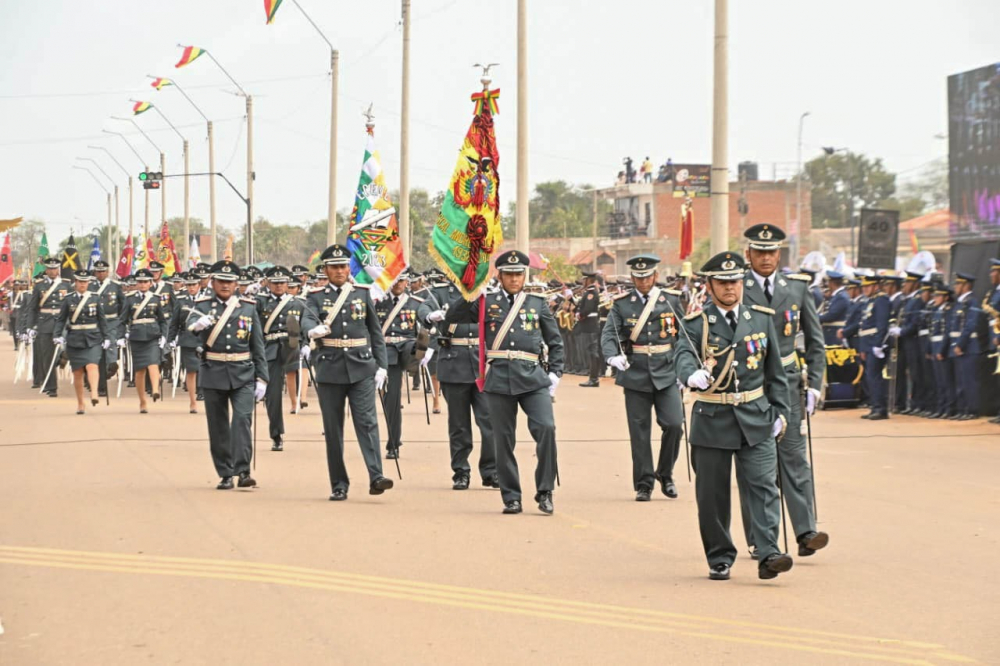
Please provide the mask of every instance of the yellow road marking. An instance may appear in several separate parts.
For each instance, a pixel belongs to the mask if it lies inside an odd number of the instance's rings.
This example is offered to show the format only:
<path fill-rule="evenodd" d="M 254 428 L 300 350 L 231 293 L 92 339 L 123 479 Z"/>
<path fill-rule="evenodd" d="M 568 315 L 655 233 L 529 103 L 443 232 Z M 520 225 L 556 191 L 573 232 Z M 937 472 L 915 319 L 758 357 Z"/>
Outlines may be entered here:
<path fill-rule="evenodd" d="M 942 646 L 928 643 L 848 635 L 673 613 L 486 590 L 297 567 L 235 561 L 86 552 L 53 549 L 0 546 L 0 563 L 82 570 L 205 578 L 286 585 L 296 587 L 358 594 L 441 605 L 552 619 L 617 628 L 627 628 L 643 631 L 675 633 L 679 635 L 832 655 L 911 664 L 926 664 L 928 659 L 969 662 L 968 658 L 941 651 Z M 734 629 L 740 636 L 706 632 L 706 625 L 717 630 Z M 845 639 L 870 644 L 844 646 Z"/>

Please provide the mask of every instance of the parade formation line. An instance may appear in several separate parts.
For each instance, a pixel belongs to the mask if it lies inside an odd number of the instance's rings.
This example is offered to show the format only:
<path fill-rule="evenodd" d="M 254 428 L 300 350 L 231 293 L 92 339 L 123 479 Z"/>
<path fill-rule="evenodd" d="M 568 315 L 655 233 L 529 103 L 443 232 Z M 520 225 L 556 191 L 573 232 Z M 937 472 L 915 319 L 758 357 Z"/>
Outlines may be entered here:
<path fill-rule="evenodd" d="M 944 662 L 975 663 L 973 659 L 954 653 L 938 643 L 855 635 L 620 606 L 441 584 L 285 565 L 227 560 L 128 554 L 0 545 L 0 563 L 17 566 L 42 567 L 99 572 L 182 577 L 261 583 L 335 592 L 546 619 L 627 630 L 666 633 L 724 642 L 755 645 L 830 656 L 905 664 L 930 664 Z"/>

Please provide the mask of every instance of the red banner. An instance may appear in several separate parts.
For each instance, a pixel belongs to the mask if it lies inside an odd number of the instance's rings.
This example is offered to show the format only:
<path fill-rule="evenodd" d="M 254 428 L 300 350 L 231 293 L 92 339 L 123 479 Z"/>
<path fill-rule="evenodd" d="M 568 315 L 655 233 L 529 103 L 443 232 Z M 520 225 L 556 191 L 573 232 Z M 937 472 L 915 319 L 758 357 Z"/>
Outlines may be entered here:
<path fill-rule="evenodd" d="M 690 198 L 687 198 L 681 208 L 681 222 L 679 256 L 681 262 L 685 260 L 693 253 L 693 204 Z"/>
<path fill-rule="evenodd" d="M 0 286 L 13 278 L 13 266 L 11 246 L 11 235 L 7 232 L 0 254 Z"/>
<path fill-rule="evenodd" d="M 131 274 L 134 255 L 133 242 L 130 235 L 122 251 L 121 257 L 116 268 L 116 274 L 121 280 Z"/>

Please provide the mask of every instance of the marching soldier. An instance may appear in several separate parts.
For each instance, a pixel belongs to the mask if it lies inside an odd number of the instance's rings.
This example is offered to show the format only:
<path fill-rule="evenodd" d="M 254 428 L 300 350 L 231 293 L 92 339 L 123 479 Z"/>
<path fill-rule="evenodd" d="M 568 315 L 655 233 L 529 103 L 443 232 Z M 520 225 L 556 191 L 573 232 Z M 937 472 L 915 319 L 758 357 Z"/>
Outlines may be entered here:
<path fill-rule="evenodd" d="M 348 499 L 349 479 L 344 462 L 343 418 L 345 400 L 349 402 L 355 431 L 369 475 L 369 494 L 378 495 L 393 487 L 393 481 L 383 476 L 376 410 L 376 392 L 384 388 L 388 374 L 386 348 L 377 314 L 368 290 L 365 286 L 349 283 L 351 253 L 338 243 L 327 247 L 321 256 L 329 285 L 307 296 L 302 316 L 302 331 L 319 346 L 312 362 L 315 372 L 316 389 L 323 418 L 332 501 L 342 501 Z"/>
<path fill-rule="evenodd" d="M 826 272 L 831 292 L 830 298 L 826 302 L 826 308 L 819 315 L 819 320 L 823 329 L 824 341 L 826 346 L 840 346 L 840 341 L 837 335 L 838 331 L 846 326 L 851 304 L 851 299 L 844 284 L 844 275 L 832 270 Z"/>
<path fill-rule="evenodd" d="M 498 477 L 505 514 L 516 514 L 522 511 L 520 477 L 514 452 L 518 406 L 527 414 L 529 430 L 536 444 L 535 497 L 539 510 L 546 514 L 554 513 L 552 495 L 557 475 L 557 456 L 552 401 L 563 371 L 563 346 L 558 326 L 543 296 L 526 294 L 523 290 L 530 257 L 518 251 L 507 251 L 497 258 L 495 264 L 499 272 L 500 288 L 471 303 L 460 297 L 453 302 L 445 317 L 447 324 L 479 323 L 480 307 L 485 307 L 483 333 L 488 350 L 482 350 L 489 364 L 486 375 L 484 389 L 487 394 L 497 453 Z M 544 343 L 548 348 L 548 371 L 544 368 L 540 355 Z"/>
<path fill-rule="evenodd" d="M 84 398 L 84 374 L 89 384 L 92 407 L 99 403 L 95 395 L 99 380 L 98 366 L 103 363 L 104 352 L 111 348 L 113 331 L 108 325 L 99 296 L 89 290 L 91 278 L 87 270 L 79 270 L 74 273 L 74 291 L 63 299 L 54 326 L 54 344 L 65 348 L 74 377 L 74 388 L 78 404 L 76 414 L 81 415 L 85 413 Z"/>
<path fill-rule="evenodd" d="M 964 273 L 956 273 L 955 282 L 956 303 L 952 312 L 951 325 L 949 329 L 950 353 L 953 359 L 953 369 L 956 380 L 956 420 L 971 420 L 979 417 L 980 402 L 978 392 L 979 366 L 982 349 L 979 338 L 981 310 L 972 299 L 975 276 Z"/>
<path fill-rule="evenodd" d="M 600 296 L 599 283 L 600 279 L 598 273 L 584 273 L 584 292 L 581 297 L 578 310 L 579 316 L 579 323 L 576 328 L 577 332 L 577 338 L 583 350 L 583 357 L 589 374 L 588 380 L 580 384 L 581 387 L 600 387 L 599 376 L 602 364 L 600 345 Z"/>
<path fill-rule="evenodd" d="M 757 305 L 774 310 L 773 322 L 778 335 L 771 340 L 785 372 L 789 394 L 787 400 L 789 407 L 787 432 L 777 444 L 777 455 L 780 472 L 779 478 L 801 557 L 810 556 L 828 544 L 829 535 L 816 530 L 814 495 L 814 475 L 809 461 L 807 442 L 801 431 L 804 410 L 812 416 L 821 396 L 820 389 L 826 369 L 825 342 L 813 295 L 809 288 L 812 278 L 805 275 L 790 275 L 783 277 L 776 273 L 782 242 L 786 236 L 782 229 L 772 224 L 760 224 L 750 227 L 744 234 L 748 241 L 747 256 L 750 264 L 744 287 L 743 302 L 747 306 Z M 744 528 L 748 541 L 752 545 L 749 488 L 738 465 L 736 478 L 740 484 Z M 799 332 L 803 333 L 804 353 L 796 352 L 796 337 Z M 806 364 L 807 386 L 802 386 L 802 364 Z"/>
<path fill-rule="evenodd" d="M 48 257 L 44 262 L 44 277 L 35 284 L 28 302 L 24 328 L 29 342 L 33 342 L 35 368 L 33 376 L 36 383 L 32 388 L 39 388 L 48 372 L 48 379 L 43 388 L 45 393 L 52 398 L 57 397 L 57 374 L 54 370 L 49 374 L 55 354 L 55 345 L 53 341 L 56 318 L 60 312 L 62 301 L 69 293 L 69 283 L 60 277 L 61 261 L 56 257 Z"/>
<path fill-rule="evenodd" d="M 991 258 L 990 263 L 990 276 L 992 291 L 988 292 L 983 302 L 983 309 L 989 318 L 988 327 L 990 342 L 989 346 L 991 353 L 990 357 L 996 359 L 996 363 L 991 363 L 991 381 L 995 392 L 1000 394 L 1000 258 Z M 997 416 L 990 419 L 990 423 L 1000 424 L 1000 411 Z"/>
<path fill-rule="evenodd" d="M 147 269 L 139 269 L 134 275 L 139 290 L 127 298 L 125 306 L 124 339 L 128 341 L 135 386 L 139 397 L 141 414 L 148 413 L 146 399 L 146 378 L 148 373 L 153 402 L 160 400 L 160 363 L 169 330 L 169 325 L 164 312 L 164 300 L 152 289 L 153 273 Z M 119 339 L 119 345 L 123 347 L 124 341 Z"/>
<path fill-rule="evenodd" d="M 781 360 L 774 323 L 775 311 L 763 306 L 741 304 L 745 264 L 740 255 L 726 251 L 711 258 L 700 270 L 707 278 L 711 304 L 685 318 L 686 335 L 679 336 L 675 361 L 680 380 L 696 391 L 691 426 L 692 463 L 696 472 L 696 493 L 700 530 L 712 580 L 728 580 L 737 552 L 730 534 L 731 480 L 733 456 L 742 472 L 752 538 L 758 552 L 758 577 L 767 580 L 792 569 L 792 558 L 778 549 L 780 510 L 777 483 L 776 440 L 786 433 L 790 411 L 787 375 Z"/>
<path fill-rule="evenodd" d="M 423 300 L 406 292 L 409 282 L 409 276 L 404 272 L 391 287 L 389 293 L 374 305 L 379 319 L 385 342 L 388 366 L 388 379 L 385 392 L 385 416 L 387 424 L 388 436 L 386 447 L 386 459 L 395 459 L 399 457 L 399 449 L 402 445 L 401 436 L 402 406 L 401 400 L 404 376 L 415 347 L 418 321 L 417 312 Z"/>
<path fill-rule="evenodd" d="M 674 352 L 680 323 L 679 292 L 654 286 L 659 276 L 656 266 L 661 260 L 654 255 L 637 255 L 626 262 L 630 269 L 634 290 L 613 302 L 601 340 L 601 349 L 609 365 L 617 370 L 616 384 L 623 388 L 633 464 L 633 488 L 636 493 L 636 501 L 649 502 L 654 483 L 659 481 L 663 494 L 672 499 L 678 496 L 672 476 L 674 465 L 678 457 L 682 432 L 683 406 L 677 380 Z M 651 446 L 652 414 L 653 409 L 661 432 L 658 462 L 654 470 Z"/>
<path fill-rule="evenodd" d="M 103 260 L 97 260 L 93 266 L 94 278 L 90 283 L 90 289 L 94 291 L 96 299 L 100 303 L 105 316 L 108 330 L 108 339 L 115 341 L 122 337 L 122 317 L 125 306 L 125 296 L 120 284 L 109 276 L 109 263 Z M 113 377 L 119 370 L 117 359 L 117 347 L 105 349 L 102 360 L 98 365 L 99 373 L 98 396 L 104 398 L 107 394 L 107 385 L 109 376 Z"/>
<path fill-rule="evenodd" d="M 289 333 L 287 327 L 289 308 L 296 299 L 286 291 L 291 276 L 289 271 L 282 266 L 273 266 L 266 271 L 267 289 L 256 297 L 257 316 L 262 323 L 269 380 L 266 394 L 264 399 L 269 423 L 269 435 L 272 441 L 272 451 L 282 451 L 284 428 L 282 405 L 282 396 L 285 385 L 285 369 L 287 361 L 292 354 L 289 345 Z"/>
<path fill-rule="evenodd" d="M 221 480 L 216 489 L 228 490 L 233 488 L 232 476 L 238 475 L 238 488 L 256 487 L 256 481 L 251 477 L 250 468 L 253 453 L 251 429 L 255 402 L 260 401 L 266 393 L 269 377 L 260 322 L 254 299 L 242 299 L 235 295 L 235 283 L 240 268 L 231 261 L 222 260 L 211 267 L 213 296 L 196 300 L 195 309 L 186 319 L 186 328 L 199 336 L 201 355 L 199 379 L 205 398 L 205 408 L 210 440 L 210 449 L 216 471 Z M 229 415 L 230 405 L 233 409 L 231 422 Z"/>
<path fill-rule="evenodd" d="M 163 305 L 163 310 L 164 318 L 169 322 L 173 312 L 173 300 L 175 293 L 173 286 L 163 279 L 164 264 L 155 260 L 150 262 L 148 267 L 153 277 L 153 283 L 151 289 L 155 295 L 159 297 Z"/>
<path fill-rule="evenodd" d="M 448 406 L 448 430 L 453 490 L 469 489 L 471 470 L 469 459 L 473 449 L 472 421 L 473 417 L 480 432 L 480 451 L 478 470 L 484 487 L 499 488 L 496 461 L 496 448 L 487 395 L 480 391 L 476 383 L 479 361 L 479 340 L 478 325 L 470 323 L 444 323 L 450 305 L 459 295 L 458 289 L 450 283 L 438 283 L 424 291 L 425 297 L 418 310 L 418 317 L 424 326 L 437 332 L 421 363 L 427 366 L 436 361 L 438 381 Z M 443 274 L 433 273 L 434 278 L 444 278 Z"/>
<path fill-rule="evenodd" d="M 288 340 L 289 348 L 284 369 L 285 381 L 292 404 L 291 414 L 295 414 L 302 408 L 308 407 L 308 375 L 309 357 L 311 350 L 307 340 L 303 342 L 297 337 L 290 335 Z M 292 279 L 288 282 L 287 293 L 293 296 L 293 300 L 286 308 L 286 329 L 289 321 L 293 321 L 301 328 L 301 318 L 305 303 L 305 298 L 302 294 L 303 283 L 292 272 Z"/>
<path fill-rule="evenodd" d="M 934 291 L 935 309 L 930 322 L 929 338 L 937 397 L 936 411 L 929 418 L 952 418 L 956 415 L 955 404 L 954 372 L 950 353 L 949 330 L 951 325 L 952 291 L 947 285 L 939 285 Z"/>
<path fill-rule="evenodd" d="M 183 368 L 185 372 L 185 383 L 189 400 L 189 413 L 197 415 L 197 402 L 200 391 L 198 387 L 198 373 L 201 363 L 198 351 L 201 342 L 199 336 L 185 325 L 195 308 L 196 302 L 202 297 L 200 291 L 200 280 L 195 274 L 184 274 L 185 292 L 174 294 L 174 314 L 170 321 L 169 335 L 171 349 L 180 348 L 180 360 L 173 372 L 179 372 Z"/>

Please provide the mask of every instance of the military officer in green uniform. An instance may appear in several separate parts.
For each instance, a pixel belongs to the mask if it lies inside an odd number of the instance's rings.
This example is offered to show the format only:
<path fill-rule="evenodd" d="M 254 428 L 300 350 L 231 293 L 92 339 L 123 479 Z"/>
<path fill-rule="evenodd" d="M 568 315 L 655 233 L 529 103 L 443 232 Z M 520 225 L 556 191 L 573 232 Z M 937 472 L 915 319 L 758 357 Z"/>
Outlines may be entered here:
<path fill-rule="evenodd" d="M 790 406 L 788 430 L 777 446 L 781 487 L 798 545 L 798 556 L 809 556 L 828 544 L 828 534 L 816 530 L 814 495 L 814 475 L 809 461 L 807 442 L 801 431 L 804 407 L 812 416 L 818 402 L 826 366 L 825 339 L 813 295 L 809 290 L 812 278 L 806 275 L 781 275 L 777 271 L 782 243 L 786 236 L 782 229 L 772 224 L 753 225 L 744 234 L 748 241 L 747 257 L 750 265 L 744 284 L 743 304 L 767 307 L 774 310 L 774 323 L 777 334 L 775 352 L 780 355 L 789 388 L 788 402 Z M 746 538 L 752 549 L 754 543 L 751 537 L 748 490 L 738 467 L 736 476 L 740 486 Z M 800 331 L 804 336 L 804 354 L 796 352 L 796 336 Z M 807 387 L 803 387 L 803 363 L 806 367 Z"/>
<path fill-rule="evenodd" d="M 261 326 L 254 299 L 240 299 L 234 292 L 239 266 L 224 259 L 211 266 L 213 296 L 199 298 L 186 319 L 186 328 L 199 336 L 201 361 L 198 377 L 204 396 L 212 459 L 220 480 L 217 489 L 228 490 L 233 488 L 233 476 L 238 475 L 238 488 L 256 487 L 256 481 L 251 477 L 252 443 L 251 429 L 255 402 L 264 398 L 269 378 Z"/>
<path fill-rule="evenodd" d="M 160 397 L 160 365 L 169 330 L 169 326 L 163 308 L 163 300 L 152 290 L 153 274 L 147 269 L 139 269 L 134 275 L 139 288 L 126 299 L 125 314 L 123 321 L 124 338 L 128 341 L 132 369 L 134 373 L 134 382 L 140 402 L 140 413 L 148 414 L 146 398 L 146 379 L 149 378 L 149 390 L 155 403 Z"/>
<path fill-rule="evenodd" d="M 175 372 L 185 371 L 185 386 L 189 400 L 189 413 L 197 414 L 197 377 L 200 366 L 200 359 L 197 349 L 201 344 L 199 336 L 187 328 L 186 324 L 189 314 L 194 311 L 195 303 L 200 296 L 200 279 L 192 273 L 181 273 L 184 291 L 175 292 L 174 301 L 174 313 L 170 320 L 168 337 L 171 351 L 180 348 L 179 361 L 174 369 Z"/>
<path fill-rule="evenodd" d="M 60 311 L 62 300 L 68 295 L 71 285 L 60 277 L 61 261 L 56 257 L 48 257 L 44 262 L 44 277 L 35 283 L 28 302 L 24 328 L 29 339 L 33 344 L 35 358 L 34 381 L 39 384 L 32 388 L 41 387 L 41 382 L 46 381 L 42 389 L 50 397 L 57 397 L 57 374 L 54 370 L 49 373 L 55 353 L 53 338 L 56 319 Z M 44 379 L 48 372 L 48 381 Z"/>
<path fill-rule="evenodd" d="M 539 510 L 546 514 L 554 513 L 552 495 L 557 475 L 557 457 L 552 400 L 563 372 L 563 342 L 557 325 L 544 296 L 523 292 L 529 261 L 528 256 L 518 251 L 507 251 L 496 259 L 500 283 L 499 289 L 471 302 L 459 297 L 452 304 L 444 319 L 449 324 L 478 323 L 481 307 L 485 308 L 484 316 L 487 368 L 484 389 L 488 397 L 497 455 L 497 469 L 505 515 L 522 512 L 520 478 L 514 453 L 518 407 L 524 411 L 528 420 L 528 428 L 536 444 L 535 497 Z M 541 357 L 543 344 L 548 347 L 547 372 Z"/>
<path fill-rule="evenodd" d="M 583 387 L 600 387 L 599 376 L 603 366 L 600 345 L 600 304 L 601 296 L 599 288 L 600 280 L 599 273 L 584 273 L 584 291 L 580 298 L 578 309 L 579 321 L 576 327 L 577 339 L 584 348 L 583 358 L 588 371 L 588 379 L 579 385 Z"/>
<path fill-rule="evenodd" d="M 116 340 L 121 337 L 120 331 L 125 304 L 125 296 L 120 284 L 109 276 L 109 263 L 103 260 L 94 261 L 93 270 L 93 279 L 89 284 L 92 291 L 96 292 L 96 298 L 101 305 L 105 316 L 109 334 L 109 339 Z M 113 347 L 104 351 L 103 359 L 98 365 L 99 375 L 98 394 L 101 398 L 107 395 L 107 383 L 109 376 L 113 377 L 119 370 L 117 360 L 117 349 Z"/>
<path fill-rule="evenodd" d="M 289 310 L 295 299 L 286 292 L 291 275 L 284 266 L 274 266 L 266 270 L 266 289 L 256 296 L 257 314 L 262 323 L 269 378 L 267 393 L 264 398 L 269 422 L 269 435 L 272 441 L 272 451 L 282 451 L 284 428 L 282 405 L 282 397 L 285 385 L 285 365 L 288 359 L 293 353 L 289 347 L 289 333 L 287 327 L 287 318 Z"/>
<path fill-rule="evenodd" d="M 108 325 L 99 298 L 89 289 L 91 277 L 87 270 L 79 270 L 74 273 L 74 291 L 62 300 L 60 312 L 57 316 L 54 329 L 54 344 L 65 348 L 74 377 L 74 387 L 78 404 L 76 414 L 81 415 L 85 413 L 84 398 L 84 379 L 85 373 L 91 392 L 91 405 L 96 406 L 99 402 L 95 394 L 99 376 L 98 365 L 102 363 L 104 352 L 111 348 L 113 332 Z"/>
<path fill-rule="evenodd" d="M 636 501 L 645 502 L 650 500 L 654 482 L 659 481 L 663 494 L 671 498 L 677 498 L 677 490 L 672 477 L 674 465 L 678 457 L 683 427 L 683 410 L 674 361 L 675 346 L 680 325 L 679 314 L 682 310 L 678 300 L 679 292 L 657 287 L 659 256 L 639 255 L 628 260 L 634 289 L 614 301 L 602 334 L 601 350 L 609 365 L 617 370 L 616 384 L 623 388 L 633 464 L 633 488 L 636 493 Z M 651 446 L 652 412 L 654 408 L 661 435 L 658 462 L 654 470 Z"/>
<path fill-rule="evenodd" d="M 350 283 L 350 252 L 338 243 L 327 247 L 321 257 L 329 283 L 321 289 L 311 292 L 303 305 L 302 332 L 317 345 L 317 351 L 311 357 L 322 415 L 325 435 L 329 477 L 332 490 L 330 501 L 347 500 L 350 482 L 344 461 L 344 404 L 348 400 L 355 431 L 369 475 L 369 494 L 378 495 L 393 487 L 393 482 L 382 474 L 375 392 L 384 389 L 388 373 L 386 349 L 380 323 L 367 287 Z"/>
<path fill-rule="evenodd" d="M 388 366 L 388 377 L 385 395 L 385 404 L 388 435 L 386 450 L 386 459 L 398 459 L 401 444 L 402 399 L 402 385 L 408 364 L 415 347 L 418 322 L 417 315 L 418 309 L 423 300 L 407 292 L 410 277 L 404 272 L 390 288 L 390 292 L 377 302 L 375 306 L 385 341 Z"/>
<path fill-rule="evenodd" d="M 472 421 L 473 417 L 480 432 L 480 452 L 478 467 L 483 487 L 500 488 L 496 468 L 496 450 L 487 396 L 476 385 L 479 362 L 479 338 L 478 325 L 471 323 L 444 323 L 449 306 L 459 295 L 459 289 L 447 282 L 437 282 L 420 292 L 426 297 L 418 310 L 418 317 L 422 325 L 435 332 L 421 364 L 429 368 L 436 361 L 436 374 L 448 407 L 448 430 L 453 489 L 464 490 L 469 489 L 471 470 L 469 459 L 473 449 Z M 433 273 L 432 278 L 444 279 L 443 274 Z"/>
<path fill-rule="evenodd" d="M 788 381 L 775 340 L 774 310 L 763 306 L 741 304 L 745 262 L 737 253 L 725 252 L 713 256 L 702 268 L 712 302 L 701 311 L 685 317 L 685 332 L 678 338 L 675 362 L 680 380 L 695 390 L 690 437 L 692 462 L 697 475 L 695 485 L 700 530 L 712 580 L 728 580 L 737 552 L 730 533 L 732 461 L 734 457 L 746 485 L 752 536 L 759 554 L 758 577 L 767 580 L 791 569 L 792 557 L 779 551 L 777 543 L 780 521 L 780 510 L 777 483 L 776 439 L 785 434 L 789 416 Z"/>

